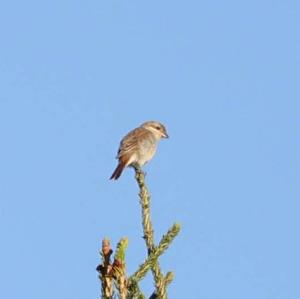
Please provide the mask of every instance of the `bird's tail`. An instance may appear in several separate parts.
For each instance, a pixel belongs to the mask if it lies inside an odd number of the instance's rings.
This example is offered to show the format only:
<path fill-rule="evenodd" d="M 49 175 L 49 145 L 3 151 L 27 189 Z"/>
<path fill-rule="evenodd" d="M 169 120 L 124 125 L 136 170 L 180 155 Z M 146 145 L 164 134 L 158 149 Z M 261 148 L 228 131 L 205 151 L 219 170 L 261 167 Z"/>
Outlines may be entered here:
<path fill-rule="evenodd" d="M 120 161 L 118 165 L 113 173 L 110 178 L 111 181 L 112 179 L 116 180 L 121 176 L 122 172 L 124 169 L 126 165 L 126 164 L 121 161 Z"/>

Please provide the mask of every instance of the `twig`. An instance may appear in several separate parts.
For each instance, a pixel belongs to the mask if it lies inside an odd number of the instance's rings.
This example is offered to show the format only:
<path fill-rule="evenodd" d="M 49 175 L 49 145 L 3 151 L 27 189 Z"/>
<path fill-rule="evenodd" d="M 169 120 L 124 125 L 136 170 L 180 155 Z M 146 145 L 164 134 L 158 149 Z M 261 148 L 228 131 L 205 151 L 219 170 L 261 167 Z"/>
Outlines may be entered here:
<path fill-rule="evenodd" d="M 163 237 L 159 244 L 154 251 L 150 254 L 145 262 L 139 266 L 138 270 L 129 278 L 129 282 L 133 281 L 138 281 L 142 279 L 146 274 L 151 267 L 156 263 L 159 256 L 163 254 L 163 253 L 168 247 L 173 240 L 179 232 L 180 230 L 180 225 L 178 224 L 174 224 L 170 230 Z M 171 280 L 170 274 L 173 272 L 168 272 L 165 281 L 169 283 Z"/>
<path fill-rule="evenodd" d="M 112 270 L 112 266 L 110 260 L 113 251 L 111 248 L 110 244 L 110 240 L 106 238 L 105 237 L 102 241 L 102 252 L 101 250 L 100 254 L 102 257 L 102 264 L 98 265 L 96 269 L 99 273 L 99 277 L 101 281 L 102 289 L 102 298 L 105 299 L 111 299 L 113 295 L 113 285 Z"/>
<path fill-rule="evenodd" d="M 150 256 L 156 249 L 153 238 L 153 233 L 154 233 L 150 215 L 150 195 L 147 187 L 145 183 L 145 176 L 140 167 L 134 165 L 135 173 L 135 177 L 139 187 L 140 191 L 139 195 L 140 199 L 140 202 L 142 210 L 142 222 L 145 242 L 148 250 L 148 256 Z M 157 259 L 154 259 L 151 264 L 151 268 L 155 283 L 157 298 L 162 299 L 166 299 L 167 295 L 166 288 L 167 284 L 161 270 Z M 177 223 L 176 225 L 178 232 L 173 236 L 175 237 L 179 231 L 180 227 Z M 166 243 L 166 247 L 170 244 Z"/>

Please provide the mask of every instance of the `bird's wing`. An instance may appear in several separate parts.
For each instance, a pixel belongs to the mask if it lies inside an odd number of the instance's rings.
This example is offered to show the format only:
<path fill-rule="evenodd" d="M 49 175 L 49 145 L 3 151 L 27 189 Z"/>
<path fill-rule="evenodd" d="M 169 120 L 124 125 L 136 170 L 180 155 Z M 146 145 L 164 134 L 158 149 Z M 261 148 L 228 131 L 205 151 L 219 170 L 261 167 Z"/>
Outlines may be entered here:
<path fill-rule="evenodd" d="M 118 153 L 117 158 L 119 158 L 123 156 L 136 149 L 139 143 L 139 141 L 145 138 L 147 138 L 148 135 L 151 134 L 148 130 L 142 127 L 138 127 L 127 134 L 121 141 Z"/>

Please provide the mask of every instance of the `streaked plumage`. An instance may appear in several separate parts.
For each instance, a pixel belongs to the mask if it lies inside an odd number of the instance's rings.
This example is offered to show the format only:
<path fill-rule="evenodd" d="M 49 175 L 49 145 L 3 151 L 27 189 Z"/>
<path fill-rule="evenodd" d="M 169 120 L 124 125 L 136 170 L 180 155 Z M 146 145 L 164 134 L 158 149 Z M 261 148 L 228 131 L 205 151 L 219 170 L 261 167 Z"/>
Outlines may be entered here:
<path fill-rule="evenodd" d="M 133 165 L 143 166 L 147 162 L 152 159 L 156 151 L 157 145 L 161 138 L 168 138 L 168 135 L 165 126 L 159 122 L 155 121 L 149 121 L 144 123 L 139 127 L 135 129 L 130 132 L 121 140 L 120 145 L 118 152 L 117 158 L 119 162 L 117 167 L 110 178 L 117 180 L 120 176 L 125 167 Z"/>

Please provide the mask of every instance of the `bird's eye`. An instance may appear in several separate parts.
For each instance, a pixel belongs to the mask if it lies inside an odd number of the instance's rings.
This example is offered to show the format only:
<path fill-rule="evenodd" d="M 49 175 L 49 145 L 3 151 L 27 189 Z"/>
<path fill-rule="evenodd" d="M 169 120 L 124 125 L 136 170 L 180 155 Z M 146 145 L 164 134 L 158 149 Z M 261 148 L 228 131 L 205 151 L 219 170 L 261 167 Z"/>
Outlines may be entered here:
<path fill-rule="evenodd" d="M 162 129 L 158 126 L 156 126 L 156 129 L 158 130 Z"/>

